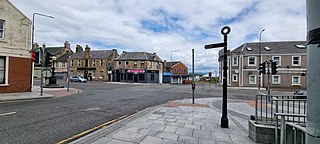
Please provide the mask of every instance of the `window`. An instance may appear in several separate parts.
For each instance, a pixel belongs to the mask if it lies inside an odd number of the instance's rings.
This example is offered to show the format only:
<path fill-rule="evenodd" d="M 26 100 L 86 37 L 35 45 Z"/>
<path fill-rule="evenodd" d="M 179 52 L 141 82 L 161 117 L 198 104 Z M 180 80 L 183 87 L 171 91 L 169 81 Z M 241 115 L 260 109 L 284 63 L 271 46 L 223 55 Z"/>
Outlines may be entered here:
<path fill-rule="evenodd" d="M 159 69 L 160 65 L 160 63 L 158 61 L 156 64 L 156 69 Z"/>
<path fill-rule="evenodd" d="M 252 48 L 250 47 L 246 47 L 246 48 L 248 51 L 252 51 Z"/>
<path fill-rule="evenodd" d="M 121 65 L 121 61 L 119 61 L 118 64 Z"/>
<path fill-rule="evenodd" d="M 232 74 L 232 80 L 233 82 L 237 82 L 238 76 L 237 74 Z"/>
<path fill-rule="evenodd" d="M 292 76 L 292 85 L 300 85 L 300 76 Z"/>
<path fill-rule="evenodd" d="M 279 56 L 274 56 L 273 55 L 272 60 L 277 63 L 277 66 L 281 66 L 281 57 Z"/>
<path fill-rule="evenodd" d="M 82 66 L 81 65 L 81 60 L 78 60 L 78 67 Z"/>
<path fill-rule="evenodd" d="M 137 61 L 135 61 L 133 62 L 134 68 L 137 68 Z"/>
<path fill-rule="evenodd" d="M 248 59 L 248 66 L 256 66 L 256 57 L 254 56 L 249 56 Z"/>
<path fill-rule="evenodd" d="M 273 75 L 272 78 L 272 84 L 280 84 L 280 76 L 278 75 Z"/>
<path fill-rule="evenodd" d="M 154 78 L 154 74 L 151 74 L 151 81 L 154 81 L 155 77 Z"/>
<path fill-rule="evenodd" d="M 256 84 L 256 75 L 249 75 L 249 84 Z"/>
<path fill-rule="evenodd" d="M 4 39 L 4 25 L 5 21 L 0 19 L 0 39 Z"/>
<path fill-rule="evenodd" d="M 126 65 L 130 64 L 128 63 L 130 62 L 126 61 Z"/>
<path fill-rule="evenodd" d="M 141 68 L 144 68 L 145 64 L 145 62 L 143 61 L 141 61 Z"/>
<path fill-rule="evenodd" d="M 101 59 L 100 62 L 100 67 L 104 66 L 103 65 L 103 59 Z"/>
<path fill-rule="evenodd" d="M 0 84 L 7 84 L 7 62 L 6 57 L 0 56 Z"/>
<path fill-rule="evenodd" d="M 65 65 L 65 62 L 62 62 L 62 66 L 64 69 Z"/>
<path fill-rule="evenodd" d="M 234 66 L 238 66 L 238 58 L 237 57 L 233 57 L 233 60 L 232 65 Z"/>
<path fill-rule="evenodd" d="M 73 68 L 74 62 L 74 60 L 71 60 L 71 65 Z"/>
<path fill-rule="evenodd" d="M 145 74 L 139 74 L 139 81 L 145 81 Z"/>
<path fill-rule="evenodd" d="M 292 56 L 292 66 L 300 66 L 300 56 Z"/>
<path fill-rule="evenodd" d="M 96 60 L 94 58 L 92 61 L 92 66 L 95 67 L 96 65 Z"/>
<path fill-rule="evenodd" d="M 133 79 L 133 73 L 128 73 L 128 80 L 132 81 Z"/>
<path fill-rule="evenodd" d="M 104 77 L 104 72 L 102 71 L 100 71 L 100 79 L 103 79 Z"/>
<path fill-rule="evenodd" d="M 268 51 L 272 50 L 268 47 L 265 47 L 263 48 L 267 51 Z"/>

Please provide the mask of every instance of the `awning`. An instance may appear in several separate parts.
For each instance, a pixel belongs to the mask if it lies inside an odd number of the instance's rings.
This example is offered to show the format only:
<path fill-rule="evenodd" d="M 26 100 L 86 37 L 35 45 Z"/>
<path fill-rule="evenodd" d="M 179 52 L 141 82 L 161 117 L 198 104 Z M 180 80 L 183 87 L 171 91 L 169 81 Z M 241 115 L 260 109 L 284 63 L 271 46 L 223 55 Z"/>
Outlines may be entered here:
<path fill-rule="evenodd" d="M 168 72 L 164 72 L 163 75 L 164 76 L 172 76 L 172 73 Z"/>

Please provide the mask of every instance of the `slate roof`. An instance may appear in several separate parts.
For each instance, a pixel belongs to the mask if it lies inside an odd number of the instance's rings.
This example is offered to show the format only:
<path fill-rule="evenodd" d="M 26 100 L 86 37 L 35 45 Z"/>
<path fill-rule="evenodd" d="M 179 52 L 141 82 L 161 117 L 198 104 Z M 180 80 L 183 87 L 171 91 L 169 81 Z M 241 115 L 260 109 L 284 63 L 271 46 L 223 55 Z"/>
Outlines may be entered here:
<path fill-rule="evenodd" d="M 306 46 L 306 41 L 281 41 L 277 42 L 261 42 L 261 48 L 260 50 L 262 55 L 265 54 L 280 54 L 299 53 L 307 53 L 307 49 L 305 48 L 299 48 L 295 45 L 302 45 Z M 242 52 L 246 54 L 259 54 L 259 42 L 254 42 L 252 43 L 245 43 L 231 51 L 233 53 L 238 52 Z M 266 47 L 270 48 L 270 51 L 268 51 L 264 48 Z M 248 49 L 248 47 L 252 49 L 250 52 Z"/>
<path fill-rule="evenodd" d="M 156 57 L 156 61 L 158 61 L 162 62 L 162 59 L 156 54 L 145 52 L 124 52 L 118 56 L 115 60 L 117 61 L 126 60 L 147 60 L 151 61 L 155 60 L 153 59 L 154 55 Z"/>
<path fill-rule="evenodd" d="M 166 67 L 164 68 L 170 68 L 176 64 L 180 62 L 178 61 L 174 62 L 166 62 Z"/>
<path fill-rule="evenodd" d="M 90 56 L 91 54 L 92 58 L 96 59 L 100 59 L 107 58 L 112 55 L 112 52 L 114 51 L 110 50 L 100 50 L 96 51 L 90 51 Z M 75 58 L 80 59 L 84 57 L 85 52 L 83 51 L 75 53 L 72 55 L 71 54 L 71 58 Z"/>
<path fill-rule="evenodd" d="M 51 54 L 56 55 L 60 50 L 64 48 L 65 47 L 46 47 L 45 50 L 46 51 L 50 53 Z"/>
<path fill-rule="evenodd" d="M 74 53 L 67 53 L 63 55 L 59 57 L 58 57 L 56 61 L 59 62 L 67 62 L 67 61 L 69 57 L 70 56 Z"/>

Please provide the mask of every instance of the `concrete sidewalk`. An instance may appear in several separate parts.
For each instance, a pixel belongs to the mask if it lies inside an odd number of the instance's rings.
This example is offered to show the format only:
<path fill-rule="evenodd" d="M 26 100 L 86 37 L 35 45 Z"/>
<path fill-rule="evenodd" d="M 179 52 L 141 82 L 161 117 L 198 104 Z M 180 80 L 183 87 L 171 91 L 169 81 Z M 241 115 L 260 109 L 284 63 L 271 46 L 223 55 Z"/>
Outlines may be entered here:
<path fill-rule="evenodd" d="M 67 92 L 67 88 L 44 88 L 43 90 L 43 94 L 41 97 L 40 92 L 40 87 L 38 86 L 36 86 L 32 88 L 32 92 L 11 93 L 4 93 L 0 94 L 0 102 L 11 101 L 25 100 L 38 99 L 45 99 L 49 98 L 65 96 L 77 93 L 82 92 L 82 91 L 78 89 L 72 88 L 69 89 L 69 92 Z"/>
<path fill-rule="evenodd" d="M 75 143 L 112 144 L 190 144 L 229 144 L 233 143 L 240 144 L 248 144 L 255 143 L 247 136 L 249 135 L 247 127 L 243 126 L 244 123 L 248 123 L 249 121 L 232 115 L 228 115 L 230 128 L 221 128 L 220 125 L 221 112 L 211 104 L 222 100 L 219 98 L 205 98 L 203 99 L 196 99 L 196 104 L 191 104 L 191 99 L 186 99 L 174 101 L 155 107 L 148 108 L 114 124 L 110 125 L 70 143 Z"/>

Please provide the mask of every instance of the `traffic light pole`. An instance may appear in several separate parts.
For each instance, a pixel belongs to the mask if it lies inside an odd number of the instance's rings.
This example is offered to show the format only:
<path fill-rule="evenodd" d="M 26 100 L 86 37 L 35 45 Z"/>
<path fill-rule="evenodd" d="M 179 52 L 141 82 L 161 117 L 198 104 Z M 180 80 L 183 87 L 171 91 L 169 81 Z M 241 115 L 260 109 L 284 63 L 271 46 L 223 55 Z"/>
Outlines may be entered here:
<path fill-rule="evenodd" d="M 268 97 L 269 99 L 268 100 L 270 101 L 270 62 L 266 61 L 267 65 L 267 69 L 268 79 Z"/>
<path fill-rule="evenodd" d="M 40 49 L 41 55 L 41 65 L 42 63 L 41 70 L 41 85 L 40 88 L 41 86 L 40 94 L 42 97 L 43 93 L 43 84 L 44 86 L 43 82 L 44 84 L 43 80 L 44 66 L 44 55 L 45 45 L 44 43 L 42 48 L 40 48 L 41 50 Z"/>

